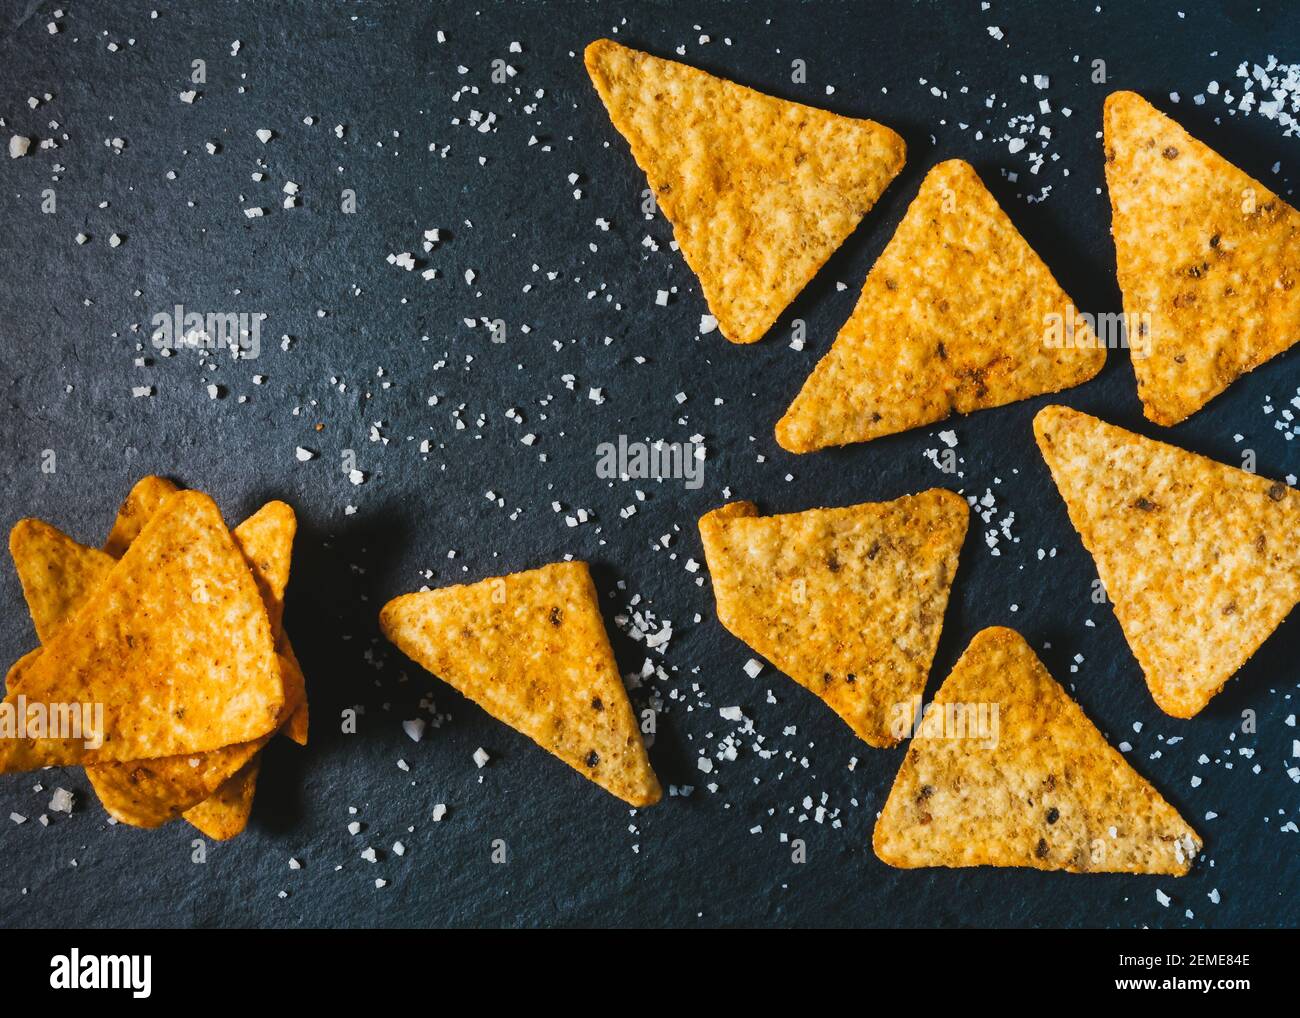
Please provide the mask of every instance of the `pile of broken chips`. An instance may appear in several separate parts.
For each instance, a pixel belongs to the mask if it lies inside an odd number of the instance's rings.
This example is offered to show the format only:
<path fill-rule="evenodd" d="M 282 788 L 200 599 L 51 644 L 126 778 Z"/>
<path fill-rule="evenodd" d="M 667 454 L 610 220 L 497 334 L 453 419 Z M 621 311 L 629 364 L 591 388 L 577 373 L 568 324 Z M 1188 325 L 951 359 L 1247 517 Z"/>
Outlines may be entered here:
<path fill-rule="evenodd" d="M 40 645 L 17 661 L 6 675 L 5 717 L 18 718 L 21 727 L 0 740 L 0 774 L 52 766 L 82 766 L 106 810 L 117 821 L 149 829 L 181 817 L 212 839 L 228 839 L 244 830 L 252 805 L 263 748 L 277 731 L 305 746 L 308 718 L 304 679 L 281 621 L 297 520 L 290 506 L 274 500 L 230 531 L 210 496 L 149 476 L 132 487 L 101 550 L 84 546 L 42 520 L 21 519 L 10 533 L 10 548 Z M 56 715 L 91 717 L 89 710 L 100 712 L 95 734 L 53 724 Z"/>

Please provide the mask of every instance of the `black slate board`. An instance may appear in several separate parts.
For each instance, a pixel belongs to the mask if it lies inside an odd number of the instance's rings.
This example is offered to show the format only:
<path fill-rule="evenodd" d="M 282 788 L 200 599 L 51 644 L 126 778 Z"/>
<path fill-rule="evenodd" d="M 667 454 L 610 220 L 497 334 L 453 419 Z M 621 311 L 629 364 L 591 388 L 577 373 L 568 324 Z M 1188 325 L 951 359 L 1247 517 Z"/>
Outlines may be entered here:
<path fill-rule="evenodd" d="M 232 521 L 274 496 L 293 503 L 301 521 L 286 621 L 311 684 L 312 745 L 269 748 L 250 830 L 192 863 L 194 832 L 181 823 L 153 832 L 110 826 L 79 770 L 0 778 L 0 923 L 6 926 L 496 925 L 1277 926 L 1298 920 L 1300 786 L 1290 779 L 1300 621 L 1291 618 L 1199 718 L 1176 722 L 1155 709 L 1110 610 L 1088 599 L 1094 573 L 1031 440 L 1030 421 L 1042 398 L 955 421 L 962 475 L 949 478 L 924 459 L 940 426 L 800 459 L 776 448 L 770 428 L 851 309 L 863 277 L 934 161 L 968 158 L 1082 308 L 1118 311 L 1098 129 L 1105 93 L 1135 87 L 1217 149 L 1294 201 L 1300 141 L 1261 116 L 1228 116 L 1220 97 L 1193 104 L 1212 79 L 1235 88 L 1238 62 L 1300 61 L 1300 19 L 1284 4 L 840 4 L 85 3 L 10 4 L 0 16 L 0 112 L 10 133 L 58 139 L 59 148 L 0 162 L 0 369 L 3 526 L 33 514 L 98 544 L 130 482 L 151 471 L 212 492 Z M 993 523 L 973 520 L 928 692 L 980 627 L 1009 623 L 1023 632 L 1102 729 L 1205 835 L 1206 856 L 1185 880 L 1004 871 L 895 872 L 869 851 L 870 830 L 904 751 L 871 751 L 813 697 L 768 667 L 755 681 L 741 670 L 752 654 L 715 623 L 693 522 L 730 493 L 775 511 L 889 498 L 939 483 L 997 497 Z M 909 164 L 872 213 L 761 345 L 742 349 L 696 331 L 704 305 L 663 220 L 640 217 L 641 177 L 585 77 L 581 47 L 618 29 L 618 38 L 782 96 L 885 122 L 907 137 Z M 377 635 L 376 610 L 399 591 L 494 575 L 568 554 L 592 561 L 610 625 L 631 601 L 674 624 L 654 763 L 664 781 L 696 790 L 637 816 L 407 662 Z M 1071 405 L 1232 463 L 1253 448 L 1260 474 L 1296 474 L 1300 455 L 1273 425 L 1300 385 L 1295 351 L 1254 372 L 1186 424 L 1165 432 L 1142 421 L 1127 356 L 1113 352 L 1100 378 L 1061 397 Z M 193 352 L 165 359 L 146 347 L 152 316 L 178 302 L 192 309 L 266 312 L 260 358 L 205 371 Z M 620 436 L 681 441 L 699 432 L 710 449 L 704 487 L 603 482 L 595 474 L 595 445 Z M 1037 177 L 993 135 L 1049 97 L 1050 157 Z M 14 572 L 0 568 L 0 656 L 11 661 L 35 643 Z M 734 728 L 717 711 L 739 704 L 778 757 L 759 760 L 749 738 L 706 779 L 695 763 Z M 428 696 L 452 719 L 413 744 L 400 728 Z M 36 823 L 58 786 L 77 793 L 75 813 Z M 982 536 L 1011 511 L 1015 538 L 993 557 Z M 404 250 L 440 272 L 433 282 L 385 263 Z M 839 825 L 798 820 L 805 795 L 837 812 Z M 509 323 L 504 345 L 462 321 L 483 316 Z M 621 668 L 639 669 L 645 650 L 616 634 Z M 366 483 L 353 487 L 340 469 L 342 450 L 354 449 Z M 364 706 L 358 735 L 340 734 L 341 710 Z M 283 181 L 301 185 L 301 208 L 280 209 Z M 795 865 L 780 833 L 806 841 L 807 862 Z M 570 529 L 550 501 L 595 517 Z M 639 485 L 650 495 L 630 520 L 618 516 Z M 788 348 L 794 318 L 808 323 L 805 350 Z M 498 57 L 518 70 L 505 86 L 490 81 Z M 488 134 L 467 123 L 473 108 L 497 116 Z M 426 258 L 417 245 L 432 226 L 445 240 Z M 187 83 L 192 60 L 206 60 L 207 84 Z M 358 213 L 339 213 L 342 188 L 356 190 Z M 790 82 L 792 59 L 807 60 L 807 84 Z M 1093 60 L 1106 61 L 1108 83 L 1090 81 Z M 57 213 L 41 213 L 44 188 L 55 189 Z M 1243 711 L 1256 712 L 1257 733 L 1241 733 Z M 480 745 L 494 758 L 480 771 L 470 757 Z M 490 861 L 499 838 L 509 862 Z"/>

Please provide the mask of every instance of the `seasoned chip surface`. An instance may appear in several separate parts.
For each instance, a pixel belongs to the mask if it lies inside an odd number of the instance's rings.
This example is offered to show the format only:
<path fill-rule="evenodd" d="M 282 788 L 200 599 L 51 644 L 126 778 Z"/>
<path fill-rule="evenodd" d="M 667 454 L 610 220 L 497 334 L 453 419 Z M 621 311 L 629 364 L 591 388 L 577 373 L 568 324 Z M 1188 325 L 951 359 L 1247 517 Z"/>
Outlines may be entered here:
<path fill-rule="evenodd" d="M 159 509 L 168 497 L 180 489 L 175 484 L 166 478 L 151 475 L 142 478 L 133 485 L 117 514 L 104 547 L 104 552 L 115 559 L 119 559 L 155 512 Z"/>
<path fill-rule="evenodd" d="M 590 43 L 585 52 L 586 68 L 616 128 L 626 138 L 653 191 L 725 337 L 735 343 L 756 343 L 856 226 L 905 163 L 905 144 L 897 134 L 876 122 L 845 117 L 765 95 L 691 67 L 628 48 L 606 39 Z"/>
<path fill-rule="evenodd" d="M 585 562 L 557 563 L 500 578 L 400 596 L 384 606 L 379 619 L 385 636 L 413 660 L 459 690 L 499 720 L 520 731 L 591 780 L 636 807 L 656 803 L 663 794 L 649 762 L 599 611 L 595 589 Z"/>
<path fill-rule="evenodd" d="M 1034 418 L 1035 436 L 1075 527 L 1096 563 L 1097 571 L 1157 705 L 1173 717 L 1189 718 L 1198 713 L 1276 628 L 1300 598 L 1300 492 L 1285 485 L 1143 437 L 1062 406 L 1048 406 Z"/>
<path fill-rule="evenodd" d="M 252 808 L 261 761 L 260 755 L 256 755 L 206 800 L 184 812 L 184 819 L 209 838 L 220 841 L 227 840 L 241 833 L 246 827 Z"/>
<path fill-rule="evenodd" d="M 969 516 L 966 500 L 951 491 L 934 489 L 892 501 L 761 517 L 751 502 L 730 503 L 702 517 L 699 526 L 721 622 L 727 629 L 827 703 L 863 739 L 877 748 L 895 744 L 906 732 L 902 714 L 923 691 L 939 635 Z"/>
<path fill-rule="evenodd" d="M 1129 321 L 1149 316 L 1149 351 L 1143 356 L 1137 344 L 1130 350 L 1146 418 L 1168 427 L 1189 417 L 1241 376 L 1300 341 L 1300 214 L 1267 188 L 1189 134 L 1134 92 L 1115 92 L 1107 98 L 1104 115 L 1105 170 L 1111 205 L 1118 280 Z"/>
<path fill-rule="evenodd" d="M 16 524 L 10 533 L 10 550 L 37 635 L 42 644 L 51 640 L 59 628 L 103 582 L 114 564 L 113 558 L 103 552 L 83 547 L 53 526 L 36 519 L 23 519 Z"/>
<path fill-rule="evenodd" d="M 104 742 L 100 748 L 87 748 L 80 739 L 9 739 L 0 746 L 0 770 L 21 770 L 46 765 L 149 758 L 202 751 L 252 739 L 276 727 L 284 704 L 284 690 L 265 609 L 249 570 L 210 498 L 195 491 L 171 495 L 89 600 L 29 664 L 23 676 L 21 694 L 34 703 L 103 705 Z"/>
<path fill-rule="evenodd" d="M 911 743 L 872 836 L 875 852 L 885 863 L 904 868 L 932 866 L 959 867 L 988 865 L 1082 872 L 1186 874 L 1202 843 L 1194 830 L 1112 747 L 1050 674 L 1018 632 L 992 627 L 977 634 L 934 698 L 934 713 Z M 971 722 L 981 709 L 987 723 Z"/>
<path fill-rule="evenodd" d="M 1087 323 L 1078 319 L 1068 297 L 968 164 L 954 159 L 931 169 L 894 235 L 869 274 L 853 313 L 775 428 L 777 441 L 785 450 L 801 453 L 868 440 L 942 420 L 955 412 L 964 414 L 1075 386 L 1093 377 L 1104 364 L 1105 352 Z"/>

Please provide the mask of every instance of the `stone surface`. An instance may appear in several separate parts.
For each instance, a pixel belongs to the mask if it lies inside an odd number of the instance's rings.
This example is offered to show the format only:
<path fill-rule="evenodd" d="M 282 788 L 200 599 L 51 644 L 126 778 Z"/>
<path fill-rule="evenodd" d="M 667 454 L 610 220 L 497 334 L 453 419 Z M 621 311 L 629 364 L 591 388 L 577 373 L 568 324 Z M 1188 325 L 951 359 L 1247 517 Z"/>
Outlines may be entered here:
<path fill-rule="evenodd" d="M 814 4 L 660 5 L 169 4 L 14 4 L 0 15 L 0 109 L 6 132 L 35 139 L 26 158 L 0 161 L 0 485 L 4 525 L 38 514 L 87 543 L 100 543 L 130 482 L 150 471 L 211 492 L 231 522 L 276 496 L 294 505 L 301 521 L 285 621 L 308 677 L 314 729 L 307 750 L 279 740 L 267 751 L 250 830 L 192 862 L 197 832 L 180 823 L 152 832 L 110 826 L 78 769 L 0 778 L 0 926 L 738 925 L 1183 926 L 1295 925 L 1300 787 L 1293 780 L 1299 621 L 1292 617 L 1197 719 L 1177 722 L 1155 708 L 1109 608 L 1089 600 L 1094 572 L 1035 448 L 1029 422 L 1046 397 L 822 455 L 791 457 L 777 447 L 771 429 L 851 309 L 865 275 L 931 164 L 968 158 L 1071 295 L 1088 311 L 1119 311 L 1098 131 L 1105 93 L 1133 87 L 1293 202 L 1298 141 L 1259 115 L 1228 117 L 1221 95 L 1193 104 L 1212 79 L 1238 95 L 1237 63 L 1300 53 L 1300 25 L 1277 3 L 1225 15 L 1196 4 L 994 10 Z M 869 749 L 817 700 L 770 667 L 749 678 L 750 652 L 717 625 L 694 521 L 729 498 L 754 499 L 765 512 L 884 499 L 942 484 L 996 501 L 990 522 L 973 517 L 930 684 L 931 694 L 974 633 L 992 623 L 1017 627 L 1102 729 L 1205 836 L 1206 856 L 1184 880 L 994 871 L 893 871 L 872 855 L 869 834 L 904 753 Z M 619 39 L 790 98 L 880 120 L 907 137 L 909 163 L 875 209 L 763 342 L 743 349 L 697 329 L 705 307 L 662 219 L 641 216 L 642 178 L 584 75 L 581 48 L 617 27 Z M 663 783 L 695 787 L 638 816 L 406 661 L 378 636 L 377 609 L 397 593 L 531 567 L 568 554 L 591 561 L 623 671 L 639 671 L 647 651 L 614 623 L 631 604 L 674 626 L 653 687 L 665 703 L 651 757 Z M 1297 446 L 1273 428 L 1300 385 L 1295 352 L 1265 365 L 1173 432 L 1143 423 L 1126 352 L 1115 351 L 1098 379 L 1057 399 L 1232 463 L 1252 448 L 1260 474 L 1300 472 Z M 153 316 L 179 303 L 194 311 L 265 312 L 258 358 L 236 363 L 150 347 Z M 688 439 L 699 433 L 709 448 L 703 483 L 601 480 L 595 466 L 600 442 Z M 35 645 L 15 573 L 0 567 L 0 655 L 7 663 Z M 719 714 L 737 705 L 755 726 L 707 776 L 696 765 L 743 725 Z M 1007 121 L 1025 113 L 1053 134 L 1013 153 Z M 944 474 L 924 455 L 953 430 L 960 474 Z M 72 816 L 48 809 L 57 786 L 76 793 Z M 340 732 L 342 710 L 364 707 L 355 736 Z M 465 318 L 505 321 L 502 344 Z M 995 557 L 984 537 L 1015 513 Z M 804 841 L 808 861 L 797 865 L 781 835 Z M 789 349 L 794 320 L 807 323 L 804 350 Z M 1105 59 L 1110 82 L 1092 84 L 1092 60 Z M 356 214 L 340 212 L 342 189 L 356 191 Z M 412 272 L 385 261 L 406 251 L 418 261 Z M 283 209 L 285 182 L 298 184 L 296 208 Z M 189 81 L 193 60 L 206 60 L 206 83 Z M 401 723 L 431 721 L 417 744 Z M 807 61 L 807 83 L 791 82 L 794 59 Z M 443 239 L 426 255 L 420 241 L 434 227 Z M 493 84 L 498 58 L 518 73 Z M 486 134 L 469 120 L 496 115 Z"/>

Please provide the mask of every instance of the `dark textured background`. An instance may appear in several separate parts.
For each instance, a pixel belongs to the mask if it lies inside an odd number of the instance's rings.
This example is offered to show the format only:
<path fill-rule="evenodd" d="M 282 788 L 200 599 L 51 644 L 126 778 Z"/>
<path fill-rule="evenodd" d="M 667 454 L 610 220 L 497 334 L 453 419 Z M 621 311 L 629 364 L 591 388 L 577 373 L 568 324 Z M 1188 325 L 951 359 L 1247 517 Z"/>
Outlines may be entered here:
<path fill-rule="evenodd" d="M 314 731 L 305 751 L 278 739 L 267 753 L 250 830 L 192 864 L 189 827 L 144 831 L 109 825 L 79 769 L 0 778 L 0 921 L 5 925 L 755 925 L 1180 926 L 1295 925 L 1300 874 L 1300 787 L 1289 779 L 1300 621 L 1292 617 L 1197 719 L 1177 722 L 1155 708 L 1109 609 L 1088 600 L 1093 571 L 1031 440 L 1038 399 L 848 449 L 796 459 L 775 446 L 771 427 L 852 308 L 860 283 L 932 163 L 968 158 L 1082 308 L 1118 311 L 1098 129 L 1105 92 L 1134 87 L 1294 203 L 1300 141 L 1261 117 L 1227 117 L 1221 99 L 1191 103 L 1213 78 L 1234 90 L 1240 60 L 1300 62 L 1300 18 L 1284 4 L 992 4 L 745 4 L 85 3 L 7 3 L 0 19 L 0 112 L 10 133 L 58 139 L 59 148 L 0 162 L 0 441 L 3 526 L 33 514 L 98 544 L 130 482 L 151 471 L 212 492 L 232 522 L 272 496 L 292 502 L 301 520 L 286 620 L 309 680 Z M 705 574 L 684 567 L 701 556 L 693 521 L 731 495 L 775 511 L 885 499 L 941 483 L 998 500 L 993 523 L 973 519 L 928 691 L 932 693 L 978 628 L 1007 623 L 1022 631 L 1102 729 L 1205 835 L 1206 854 L 1189 878 L 889 870 L 869 850 L 870 830 L 905 750 L 876 751 L 857 741 L 829 709 L 769 667 L 754 681 L 741 670 L 751 653 L 716 624 Z M 661 217 L 645 223 L 638 208 L 643 181 L 582 71 L 581 47 L 616 28 L 624 40 L 789 98 L 883 121 L 907 137 L 909 163 L 876 208 L 762 344 L 740 348 L 695 332 L 704 305 Z M 654 764 L 664 782 L 696 787 L 638 816 L 402 658 L 377 636 L 377 607 L 417 586 L 477 579 L 554 560 L 566 552 L 592 561 L 610 624 L 631 601 L 674 624 Z M 1270 477 L 1300 472 L 1300 458 L 1261 408 L 1286 405 L 1300 384 L 1295 351 L 1257 371 L 1170 433 L 1142 422 L 1127 354 L 1113 352 L 1100 378 L 1061 397 L 1072 405 L 1233 463 L 1248 446 Z M 164 360 L 146 347 L 152 315 L 179 302 L 194 310 L 265 311 L 260 359 L 206 369 L 193 351 Z M 594 446 L 618 436 L 682 441 L 700 432 L 710 448 L 704 487 L 598 480 Z M 1049 97 L 1053 161 L 1037 177 L 994 136 Z M 744 736 L 738 757 L 705 779 L 694 762 L 736 728 L 717 712 L 740 704 L 777 756 L 762 761 Z M 0 656 L 11 661 L 35 642 L 9 563 L 0 570 Z M 962 475 L 946 477 L 922 456 L 942 426 L 957 430 Z M 428 696 L 452 719 L 414 745 L 400 729 Z M 56 785 L 77 793 L 75 814 L 36 823 Z M 982 534 L 1012 511 L 1017 542 L 991 556 Z M 429 283 L 384 261 L 405 250 L 441 274 Z M 368 481 L 354 488 L 339 469 L 341 450 L 354 449 Z M 509 323 L 503 346 L 462 320 L 481 316 Z M 639 669 L 644 649 L 615 633 L 621 668 Z M 594 521 L 570 530 L 550 502 L 594 512 Z M 822 795 L 841 825 L 798 819 Z M 365 706 L 359 734 L 339 733 L 340 710 Z M 437 226 L 446 239 L 431 256 L 419 254 L 420 232 Z M 794 865 L 781 833 L 807 841 L 808 862 Z M 301 208 L 280 209 L 284 180 L 301 185 Z M 806 349 L 788 348 L 792 319 L 808 322 Z M 497 57 L 518 69 L 507 86 L 489 79 Z M 467 123 L 471 108 L 497 115 L 486 135 Z M 632 519 L 619 518 L 637 486 L 650 494 Z M 338 212 L 341 188 L 356 189 L 359 213 Z M 790 84 L 791 59 L 807 60 L 808 84 Z M 186 82 L 194 58 L 207 60 L 207 84 Z M 1244 709 L 1258 712 L 1258 734 L 1238 733 Z M 509 864 L 490 863 L 491 840 L 507 842 Z M 1094 58 L 1107 61 L 1108 84 L 1088 81 Z M 43 188 L 56 189 L 58 213 L 40 213 Z M 43 449 L 56 450 L 57 473 L 40 472 Z M 481 744 L 494 758 L 479 772 L 470 757 Z"/>

